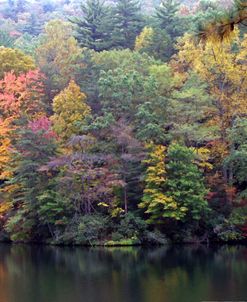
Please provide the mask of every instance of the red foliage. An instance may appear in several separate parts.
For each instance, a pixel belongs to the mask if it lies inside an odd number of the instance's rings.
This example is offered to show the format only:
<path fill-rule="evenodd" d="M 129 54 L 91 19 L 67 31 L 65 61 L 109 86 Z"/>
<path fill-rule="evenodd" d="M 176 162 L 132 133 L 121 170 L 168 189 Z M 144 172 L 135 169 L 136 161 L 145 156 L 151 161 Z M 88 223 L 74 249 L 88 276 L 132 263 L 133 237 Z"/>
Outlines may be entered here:
<path fill-rule="evenodd" d="M 188 7 L 184 5 L 182 6 L 181 6 L 179 11 L 180 15 L 185 16 L 186 16 L 190 15 L 190 11 Z"/>
<path fill-rule="evenodd" d="M 42 133 L 43 137 L 47 138 L 48 139 L 57 138 L 57 137 L 56 133 L 52 130 L 52 123 L 48 117 L 44 116 L 29 122 L 28 125 L 29 128 L 35 133 L 43 132 Z"/>
<path fill-rule="evenodd" d="M 43 96 L 43 81 L 44 77 L 38 70 L 34 70 L 21 75 L 17 76 L 12 72 L 6 73 L 3 79 L 4 80 L 0 80 L 0 107 L 3 114 L 5 118 L 9 116 L 18 117 L 23 114 L 32 115 L 40 111 L 40 101 Z"/>
<path fill-rule="evenodd" d="M 241 231 L 242 231 L 242 235 L 247 238 L 247 222 L 245 225 L 240 227 Z"/>

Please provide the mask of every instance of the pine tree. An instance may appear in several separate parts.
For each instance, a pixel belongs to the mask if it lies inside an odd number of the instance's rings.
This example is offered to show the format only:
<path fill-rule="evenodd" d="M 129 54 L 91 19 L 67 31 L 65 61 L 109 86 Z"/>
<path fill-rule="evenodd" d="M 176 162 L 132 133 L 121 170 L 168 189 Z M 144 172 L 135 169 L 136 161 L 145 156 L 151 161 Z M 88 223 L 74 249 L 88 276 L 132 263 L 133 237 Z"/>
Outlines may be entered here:
<path fill-rule="evenodd" d="M 69 20 L 76 25 L 76 37 L 81 47 L 86 47 L 93 50 L 98 51 L 107 50 L 111 48 L 112 17 L 111 17 L 109 8 L 100 0 L 88 0 L 85 5 L 81 3 L 82 18 L 74 18 Z"/>
<path fill-rule="evenodd" d="M 32 13 L 28 19 L 26 24 L 23 26 L 22 31 L 23 32 L 29 34 L 33 36 L 37 36 L 41 33 L 43 25 L 43 23 L 40 19 L 36 14 Z"/>
<path fill-rule="evenodd" d="M 139 0 L 117 0 L 116 8 L 113 10 L 114 26 L 113 39 L 113 43 L 114 47 L 119 48 L 128 48 L 133 49 L 135 45 L 135 39 L 140 33 L 143 27 L 143 19 L 141 13 L 141 8 Z"/>
<path fill-rule="evenodd" d="M 163 0 L 160 5 L 156 9 L 156 17 L 162 29 L 164 29 L 170 34 L 175 34 L 176 32 L 176 26 L 174 28 L 175 22 L 173 21 L 177 21 L 177 13 L 179 9 L 180 3 L 175 0 Z"/>
<path fill-rule="evenodd" d="M 215 10 L 212 14 L 210 19 L 205 22 L 204 20 L 198 24 L 197 28 L 197 32 L 196 36 L 201 40 L 205 41 L 206 40 L 211 40 L 214 42 L 218 42 L 224 40 L 228 40 L 234 36 L 234 31 L 237 26 L 241 25 L 245 26 L 245 22 L 247 18 L 247 4 L 246 0 L 234 0 L 231 6 L 228 10 Z"/>
<path fill-rule="evenodd" d="M 25 0 L 17 0 L 16 7 L 17 14 L 18 13 L 23 13 L 25 10 L 27 3 L 27 1 Z"/>

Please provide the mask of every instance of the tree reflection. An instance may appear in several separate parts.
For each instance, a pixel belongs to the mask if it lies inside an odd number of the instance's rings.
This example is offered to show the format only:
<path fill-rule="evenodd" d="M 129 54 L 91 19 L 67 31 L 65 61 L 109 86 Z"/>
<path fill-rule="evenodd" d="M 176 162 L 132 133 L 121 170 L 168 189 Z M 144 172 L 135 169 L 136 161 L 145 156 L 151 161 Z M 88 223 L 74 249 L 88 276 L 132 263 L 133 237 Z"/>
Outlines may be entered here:
<path fill-rule="evenodd" d="M 45 246 L 7 245 L 0 245 L 0 301 L 7 302 L 17 301 L 24 302 L 66 302 L 70 301 L 97 302 L 128 302 L 132 301 L 173 302 L 190 302 L 204 300 L 237 300 L 246 298 L 247 263 L 245 246 L 218 246 L 209 248 L 205 246 L 168 246 L 149 249 L 132 247 L 122 248 L 93 248 L 89 249 L 80 247 L 74 248 Z"/>

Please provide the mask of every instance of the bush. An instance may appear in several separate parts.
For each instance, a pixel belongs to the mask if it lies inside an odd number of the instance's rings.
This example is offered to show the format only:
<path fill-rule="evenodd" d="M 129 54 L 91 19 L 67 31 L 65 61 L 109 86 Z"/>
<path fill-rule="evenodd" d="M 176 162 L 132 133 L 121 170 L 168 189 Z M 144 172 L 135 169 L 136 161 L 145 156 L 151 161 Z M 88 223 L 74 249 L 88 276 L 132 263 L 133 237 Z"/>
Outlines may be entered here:
<path fill-rule="evenodd" d="M 147 228 L 147 223 L 138 216 L 133 215 L 135 214 L 129 212 L 125 215 L 123 217 L 120 222 L 120 223 L 117 227 L 116 233 L 120 234 L 125 238 L 130 238 L 135 237 L 139 238 L 143 236 Z"/>
<path fill-rule="evenodd" d="M 123 235 L 117 232 L 113 232 L 111 236 L 112 240 L 115 241 L 119 241 L 123 239 L 124 238 Z"/>
<path fill-rule="evenodd" d="M 145 241 L 149 244 L 154 245 L 154 244 L 158 245 L 162 245 L 170 243 L 169 242 L 169 241 L 165 235 L 163 234 L 158 230 L 155 230 L 151 232 L 147 232 L 145 237 Z"/>
<path fill-rule="evenodd" d="M 78 227 L 78 231 L 76 241 L 76 243 L 81 244 L 88 243 L 86 244 L 94 245 L 98 243 L 98 241 L 101 241 L 106 237 L 108 228 L 109 221 L 109 218 L 101 215 L 99 214 L 95 214 L 91 215 L 86 215 L 81 217 Z"/>
<path fill-rule="evenodd" d="M 135 237 L 133 237 L 129 239 L 122 239 L 118 241 L 110 240 L 112 241 L 108 241 L 103 245 L 106 246 L 127 246 L 140 245 L 141 243 L 139 239 Z"/>

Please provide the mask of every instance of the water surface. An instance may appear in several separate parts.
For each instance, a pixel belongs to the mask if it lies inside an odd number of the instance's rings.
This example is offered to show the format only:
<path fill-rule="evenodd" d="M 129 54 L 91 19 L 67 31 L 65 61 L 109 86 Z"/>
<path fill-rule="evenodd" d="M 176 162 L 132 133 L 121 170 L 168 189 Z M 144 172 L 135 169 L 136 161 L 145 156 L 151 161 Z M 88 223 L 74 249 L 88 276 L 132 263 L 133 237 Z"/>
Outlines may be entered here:
<path fill-rule="evenodd" d="M 0 245 L 0 302 L 75 302 L 79 301 L 86 302 L 187 302 L 210 301 L 247 301 L 247 247 L 241 246 L 222 246 L 218 247 L 192 246 L 178 246 L 149 249 L 131 247 L 127 248 L 97 249 L 48 247 L 17 245 Z"/>

